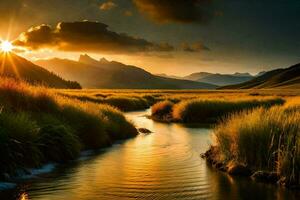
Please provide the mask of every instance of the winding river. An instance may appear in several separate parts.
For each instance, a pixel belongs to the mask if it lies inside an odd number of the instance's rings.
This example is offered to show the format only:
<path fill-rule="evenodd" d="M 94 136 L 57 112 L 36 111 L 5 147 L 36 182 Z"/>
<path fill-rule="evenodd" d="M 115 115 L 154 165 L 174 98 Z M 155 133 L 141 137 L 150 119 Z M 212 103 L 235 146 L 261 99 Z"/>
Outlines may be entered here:
<path fill-rule="evenodd" d="M 123 200 L 142 199 L 157 200 L 180 199 L 184 200 L 205 199 L 270 199 L 274 200 L 289 199 L 287 200 L 299 199 L 300 195 L 299 192 L 288 190 L 275 186 L 267 184 L 256 183 L 247 178 L 234 178 L 210 168 L 199 155 L 207 150 L 211 140 L 211 130 L 204 128 L 190 128 L 177 124 L 168 124 L 158 123 L 146 118 L 147 111 L 126 113 L 126 116 L 133 121 L 139 127 L 150 129 L 154 133 L 147 135 L 142 134 L 135 138 L 123 142 L 94 155 L 86 156 L 75 162 L 64 166 L 60 166 L 53 172 L 28 181 L 21 182 L 18 189 L 13 191 L 0 193 L 0 200 L 18 199 L 23 200 L 29 199 L 34 200 L 94 200 L 98 199 L 109 200 L 119 199 Z"/>

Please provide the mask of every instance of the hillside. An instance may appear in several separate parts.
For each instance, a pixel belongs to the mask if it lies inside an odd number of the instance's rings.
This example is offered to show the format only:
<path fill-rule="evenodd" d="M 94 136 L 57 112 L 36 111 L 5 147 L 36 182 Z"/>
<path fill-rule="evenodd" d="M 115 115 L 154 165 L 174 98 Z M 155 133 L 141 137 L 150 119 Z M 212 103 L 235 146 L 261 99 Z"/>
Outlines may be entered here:
<path fill-rule="evenodd" d="M 58 74 L 65 78 L 79 81 L 83 87 L 88 88 L 129 89 L 213 89 L 217 87 L 215 85 L 186 80 L 181 80 L 157 76 L 137 67 L 123 64 L 119 62 L 113 61 L 110 62 L 103 58 L 98 61 L 86 55 L 81 55 L 78 61 L 76 61 L 65 59 L 60 59 L 56 58 L 48 60 L 40 60 L 35 63 L 42 66 L 49 70 Z"/>
<path fill-rule="evenodd" d="M 67 81 L 43 68 L 34 64 L 31 62 L 15 54 L 11 53 L 7 54 L 8 53 L 1 53 L 0 55 L 1 75 L 2 76 L 12 77 L 16 79 L 21 79 L 33 84 L 42 84 L 49 87 L 58 88 L 74 88 L 78 89 L 82 87 L 76 82 L 71 81 Z"/>
<path fill-rule="evenodd" d="M 249 74 L 250 73 L 245 73 L 225 74 L 216 74 L 205 72 L 201 72 L 197 73 L 194 73 L 190 75 L 183 77 L 184 79 L 207 83 L 216 85 L 221 86 L 229 85 L 242 83 L 250 80 L 254 77 Z"/>
<path fill-rule="evenodd" d="M 235 85 L 226 86 L 221 88 L 222 89 L 240 89 L 261 88 L 300 88 L 300 63 L 287 68 L 283 68 L 274 70 L 267 72 L 260 76 L 244 83 Z"/>

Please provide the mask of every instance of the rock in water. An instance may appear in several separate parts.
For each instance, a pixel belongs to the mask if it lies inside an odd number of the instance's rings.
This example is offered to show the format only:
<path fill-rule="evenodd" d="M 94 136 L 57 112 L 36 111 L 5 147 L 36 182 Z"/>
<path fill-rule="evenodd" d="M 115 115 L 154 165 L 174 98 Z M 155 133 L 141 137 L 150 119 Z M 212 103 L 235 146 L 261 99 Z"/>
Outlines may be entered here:
<path fill-rule="evenodd" d="M 149 134 L 153 132 L 148 129 L 144 128 L 140 128 L 138 130 L 140 133 Z"/>

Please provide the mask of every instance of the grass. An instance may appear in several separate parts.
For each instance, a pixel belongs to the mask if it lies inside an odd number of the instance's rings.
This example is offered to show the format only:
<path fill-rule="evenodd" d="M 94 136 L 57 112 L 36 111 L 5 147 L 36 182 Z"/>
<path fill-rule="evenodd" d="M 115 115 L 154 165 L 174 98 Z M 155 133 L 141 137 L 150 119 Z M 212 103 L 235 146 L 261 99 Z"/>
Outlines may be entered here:
<path fill-rule="evenodd" d="M 53 91 L 43 87 L 31 86 L 25 83 L 6 78 L 0 78 L 0 105 L 1 109 L 0 116 L 0 154 L 2 161 L 0 164 L 0 174 L 7 173 L 12 174 L 19 168 L 37 167 L 46 162 L 52 161 L 57 162 L 65 162 L 77 158 L 81 150 L 88 149 L 96 149 L 109 146 L 116 140 L 129 138 L 137 135 L 137 131 L 131 122 L 127 121 L 123 114 L 117 109 L 108 105 L 91 102 L 86 102 L 58 95 Z"/>
<path fill-rule="evenodd" d="M 164 100 L 166 101 L 161 101 L 155 104 L 151 107 L 151 111 L 152 117 L 154 120 L 166 121 L 167 122 L 172 120 L 172 114 L 174 103 L 168 100 Z"/>
<path fill-rule="evenodd" d="M 197 99 L 185 100 L 178 103 L 174 104 L 170 102 L 159 102 L 152 107 L 152 115 L 155 119 L 159 119 L 163 121 L 172 118 L 172 121 L 175 121 L 185 123 L 216 123 L 220 119 L 231 113 L 253 108 L 260 107 L 270 107 L 274 105 L 281 105 L 286 101 L 281 98 L 266 98 L 258 100 L 253 98 L 249 99 L 244 98 L 237 100 L 215 99 Z"/>
<path fill-rule="evenodd" d="M 223 162 L 228 163 L 232 161 L 245 164 L 255 171 L 262 170 L 273 172 L 274 171 L 278 173 L 283 181 L 287 185 L 300 185 L 300 111 L 299 106 L 276 106 L 269 109 L 267 108 L 260 108 L 233 114 L 228 117 L 221 123 L 217 125 L 214 131 L 215 145 L 218 153 L 216 157 Z"/>
<path fill-rule="evenodd" d="M 275 105 L 282 105 L 285 101 L 280 98 L 272 98 L 259 100 L 254 99 L 244 100 L 245 99 L 237 100 L 218 100 L 220 99 L 212 100 L 206 100 L 198 99 L 183 101 L 175 105 L 173 109 L 173 118 L 178 121 L 185 123 L 193 123 L 197 122 L 206 123 L 216 123 L 220 119 L 231 113 L 254 108 L 262 106 L 265 107 L 269 107 Z"/>
<path fill-rule="evenodd" d="M 147 108 L 151 105 L 152 105 L 155 100 L 154 97 L 147 95 L 143 96 L 127 95 L 112 95 L 90 94 L 80 93 L 80 92 L 73 94 L 75 93 L 65 92 L 59 92 L 58 95 L 69 98 L 78 100 L 84 102 L 89 102 L 102 104 L 106 104 L 114 107 L 122 111 L 127 111 L 142 110 Z"/>
<path fill-rule="evenodd" d="M 127 111 L 142 110 L 147 108 L 153 105 L 158 102 L 167 100 L 176 103 L 187 100 L 197 99 L 208 100 L 219 100 L 230 101 L 234 100 L 236 101 L 254 99 L 262 100 L 270 98 L 279 98 L 288 99 L 293 98 L 300 95 L 300 89 L 292 89 L 294 90 L 286 89 L 284 90 L 280 89 L 240 90 L 146 90 L 124 89 L 93 89 L 73 90 L 63 89 L 65 90 L 58 89 L 60 90 L 53 90 L 57 95 L 79 100 L 83 102 L 102 103 L 114 106 L 123 111 Z"/>

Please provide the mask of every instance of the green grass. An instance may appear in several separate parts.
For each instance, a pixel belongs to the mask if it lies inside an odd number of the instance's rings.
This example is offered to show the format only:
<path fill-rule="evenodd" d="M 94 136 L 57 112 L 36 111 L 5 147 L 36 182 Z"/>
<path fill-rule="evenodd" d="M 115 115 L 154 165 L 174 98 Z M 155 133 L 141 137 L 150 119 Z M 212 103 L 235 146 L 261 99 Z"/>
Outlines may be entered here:
<path fill-rule="evenodd" d="M 0 164 L 0 174 L 7 173 L 13 173 L 16 169 L 32 167 L 37 167 L 46 162 L 65 162 L 77 158 L 81 150 L 88 149 L 96 149 L 109 146 L 116 140 L 129 138 L 137 135 L 137 131 L 131 122 L 127 121 L 123 114 L 117 109 L 108 105 L 90 102 L 84 102 L 79 100 L 63 97 L 44 87 L 37 87 L 31 86 L 23 82 L 17 82 L 11 79 L 0 78 L 0 105 L 1 109 L 0 116 L 0 154 L 2 161 Z"/>
<path fill-rule="evenodd" d="M 214 131 L 215 144 L 213 145 L 218 148 L 219 156 L 218 154 L 219 159 L 228 163 L 233 161 L 246 164 L 255 171 L 259 170 L 274 171 L 278 173 L 284 180 L 285 184 L 290 185 L 300 185 L 300 112 L 299 107 L 290 107 L 276 106 L 269 109 L 261 108 L 245 111 L 231 115 L 216 127 Z"/>
<path fill-rule="evenodd" d="M 222 118 L 232 113 L 254 108 L 259 107 L 270 107 L 274 105 L 281 105 L 286 101 L 281 98 L 267 98 L 258 100 L 252 98 L 252 99 L 227 100 L 225 99 L 197 99 L 185 100 L 173 105 L 171 104 L 162 103 L 158 103 L 154 105 L 152 111 L 152 115 L 155 116 L 155 115 L 159 118 L 166 118 L 163 114 L 159 116 L 155 113 L 161 110 L 172 110 L 172 117 L 173 121 L 185 123 L 215 123 Z M 169 115 L 169 113 L 166 114 Z"/>
<path fill-rule="evenodd" d="M 48 125 L 41 128 L 35 142 L 37 143 L 39 149 L 43 155 L 43 160 L 46 162 L 52 161 L 55 162 L 63 162 L 74 159 L 78 157 L 81 149 L 81 145 L 77 136 L 73 134 L 73 132 L 68 128 L 62 125 Z"/>
<path fill-rule="evenodd" d="M 8 113 L 0 112 L 0 153 L 1 159 L 0 168 L 0 172 L 13 172 L 17 168 L 31 167 L 38 166 L 42 158 L 42 155 L 38 147 L 34 142 L 38 135 L 39 131 L 38 127 L 36 123 L 30 119 L 29 115 L 25 113 L 17 113 L 19 114 L 12 113 Z"/>

